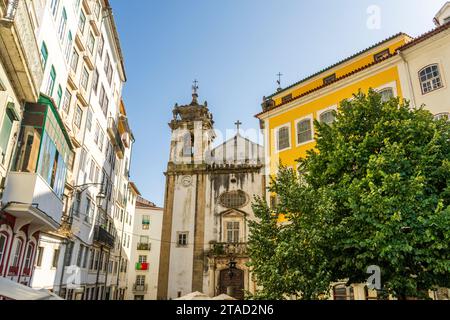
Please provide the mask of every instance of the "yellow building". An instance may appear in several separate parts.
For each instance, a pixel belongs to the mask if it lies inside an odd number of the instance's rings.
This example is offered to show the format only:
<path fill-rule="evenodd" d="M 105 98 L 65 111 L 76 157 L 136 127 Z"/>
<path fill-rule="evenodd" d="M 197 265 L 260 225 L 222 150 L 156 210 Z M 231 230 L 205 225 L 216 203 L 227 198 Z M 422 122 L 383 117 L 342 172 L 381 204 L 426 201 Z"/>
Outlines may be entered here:
<path fill-rule="evenodd" d="M 266 165 L 266 175 L 275 176 L 281 163 L 285 166 L 295 168 L 299 158 L 304 158 L 308 150 L 315 148 L 314 120 L 329 123 L 334 122 L 334 112 L 341 101 L 352 98 L 359 90 L 366 92 L 371 88 L 381 93 L 384 99 L 396 96 L 409 100 L 413 107 L 423 105 L 437 117 L 445 117 L 450 119 L 450 87 L 447 82 L 450 77 L 450 2 L 447 2 L 434 19 L 437 28 L 414 39 L 404 33 L 400 33 L 308 77 L 263 99 L 263 111 L 256 116 L 261 122 L 264 133 Z M 333 299 L 374 299 L 373 292 L 368 292 L 364 284 L 353 285 L 347 288 L 340 283 L 333 288 Z M 438 292 L 429 293 L 431 298 L 440 299 L 450 296 L 449 289 L 443 289 Z"/>

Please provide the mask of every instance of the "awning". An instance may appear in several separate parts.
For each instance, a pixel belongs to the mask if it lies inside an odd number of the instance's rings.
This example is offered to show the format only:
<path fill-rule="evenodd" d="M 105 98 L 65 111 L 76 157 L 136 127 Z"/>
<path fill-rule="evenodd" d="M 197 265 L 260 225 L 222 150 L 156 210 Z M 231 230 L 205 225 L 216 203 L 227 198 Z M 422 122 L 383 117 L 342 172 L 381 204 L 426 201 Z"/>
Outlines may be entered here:
<path fill-rule="evenodd" d="M 44 289 L 42 290 L 35 290 L 31 288 L 2 277 L 0 277 L 0 295 L 9 299 L 16 300 L 28 301 L 33 300 L 64 300 L 56 295 Z"/>

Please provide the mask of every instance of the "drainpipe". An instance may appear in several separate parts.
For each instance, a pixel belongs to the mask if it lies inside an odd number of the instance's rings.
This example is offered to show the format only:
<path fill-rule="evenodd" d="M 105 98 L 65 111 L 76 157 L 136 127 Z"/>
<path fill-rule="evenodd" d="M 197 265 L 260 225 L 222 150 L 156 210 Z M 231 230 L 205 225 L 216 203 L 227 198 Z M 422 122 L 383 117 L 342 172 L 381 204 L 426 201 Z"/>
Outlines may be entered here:
<path fill-rule="evenodd" d="M 122 226 L 122 231 L 120 240 L 120 244 L 119 249 L 120 247 L 119 262 L 118 268 L 117 283 L 117 291 L 119 291 L 120 279 L 121 270 L 122 256 L 122 250 L 123 250 L 122 246 L 124 234 L 125 216 L 123 217 Z M 118 296 L 117 298 L 119 298 Z"/>
<path fill-rule="evenodd" d="M 404 53 L 401 51 L 399 51 L 399 55 L 401 58 L 406 67 L 408 82 L 408 86 L 411 93 L 412 103 L 413 103 L 413 107 L 416 107 L 416 99 L 412 81 L 410 67 L 408 62 L 405 58 Z"/>

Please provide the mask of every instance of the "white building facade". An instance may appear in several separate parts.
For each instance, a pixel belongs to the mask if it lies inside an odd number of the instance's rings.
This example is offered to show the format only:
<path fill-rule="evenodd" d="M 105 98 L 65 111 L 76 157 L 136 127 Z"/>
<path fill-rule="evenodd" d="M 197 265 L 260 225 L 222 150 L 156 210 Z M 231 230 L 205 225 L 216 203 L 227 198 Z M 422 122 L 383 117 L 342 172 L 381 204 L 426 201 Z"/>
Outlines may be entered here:
<path fill-rule="evenodd" d="M 158 207 L 149 201 L 138 196 L 136 203 L 135 212 L 133 216 L 133 231 L 131 247 L 132 247 L 128 272 L 128 282 L 126 296 L 127 300 L 157 300 L 157 292 L 159 264 L 163 214 L 163 209 Z"/>

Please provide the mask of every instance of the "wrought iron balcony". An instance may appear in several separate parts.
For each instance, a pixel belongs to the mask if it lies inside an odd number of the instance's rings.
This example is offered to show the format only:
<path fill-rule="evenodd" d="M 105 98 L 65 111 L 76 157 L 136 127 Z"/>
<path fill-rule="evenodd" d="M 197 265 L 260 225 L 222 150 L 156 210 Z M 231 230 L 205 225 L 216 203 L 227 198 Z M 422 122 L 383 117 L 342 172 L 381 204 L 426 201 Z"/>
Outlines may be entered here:
<path fill-rule="evenodd" d="M 150 251 L 151 249 L 151 243 L 138 243 L 137 246 L 137 250 L 144 251 Z"/>
<path fill-rule="evenodd" d="M 136 293 L 146 293 L 148 290 L 148 286 L 147 284 L 143 285 L 138 284 L 134 284 L 133 287 L 133 292 Z"/>
<path fill-rule="evenodd" d="M 98 242 L 111 248 L 115 247 L 114 246 L 115 240 L 114 236 L 102 227 L 100 226 L 96 226 L 95 228 L 94 237 L 94 241 Z"/>
<path fill-rule="evenodd" d="M 228 256 L 232 255 L 239 256 L 243 256 L 247 255 L 247 244 L 245 243 L 211 243 L 210 246 L 210 252 L 209 250 L 210 255 L 217 256 Z"/>

